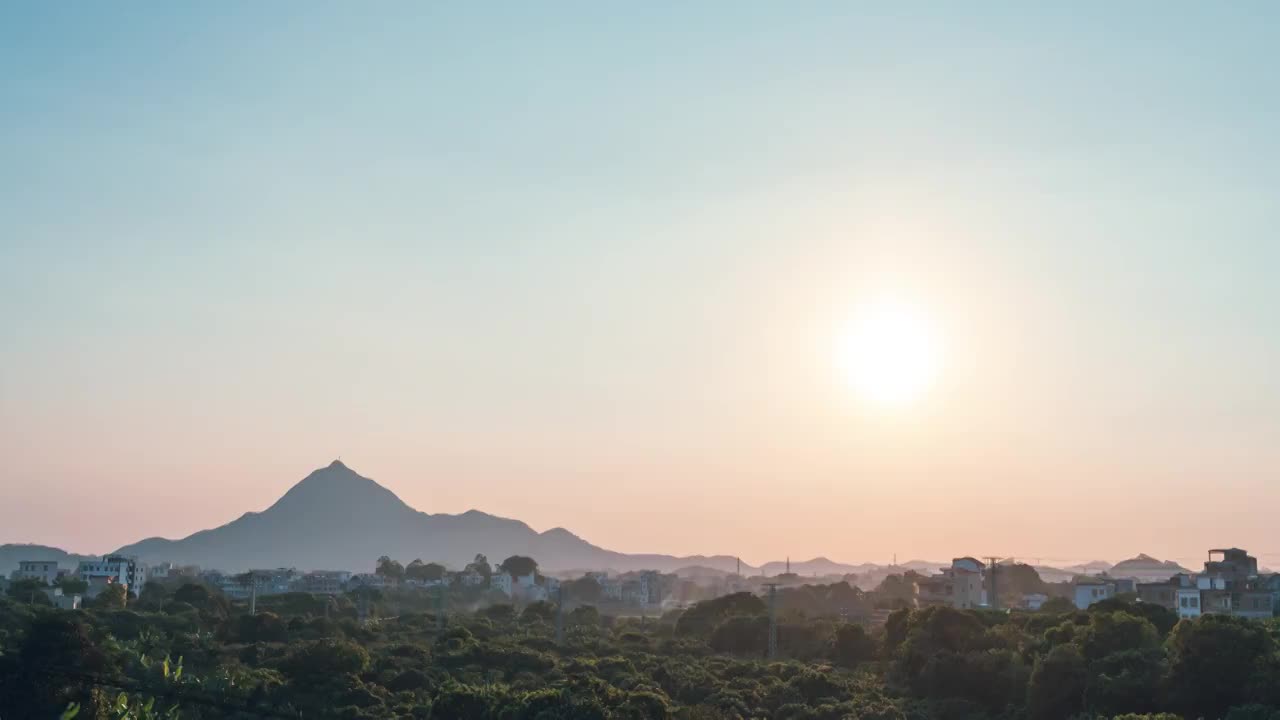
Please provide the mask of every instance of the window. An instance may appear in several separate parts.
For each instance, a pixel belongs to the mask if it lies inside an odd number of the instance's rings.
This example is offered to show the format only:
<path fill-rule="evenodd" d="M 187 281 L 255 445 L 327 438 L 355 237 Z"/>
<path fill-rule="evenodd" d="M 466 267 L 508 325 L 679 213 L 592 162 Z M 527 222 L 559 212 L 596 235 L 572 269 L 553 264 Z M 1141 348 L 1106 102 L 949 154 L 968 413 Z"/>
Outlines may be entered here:
<path fill-rule="evenodd" d="M 1184 597 L 1180 599 L 1180 606 L 1183 608 L 1189 608 L 1189 598 Z"/>

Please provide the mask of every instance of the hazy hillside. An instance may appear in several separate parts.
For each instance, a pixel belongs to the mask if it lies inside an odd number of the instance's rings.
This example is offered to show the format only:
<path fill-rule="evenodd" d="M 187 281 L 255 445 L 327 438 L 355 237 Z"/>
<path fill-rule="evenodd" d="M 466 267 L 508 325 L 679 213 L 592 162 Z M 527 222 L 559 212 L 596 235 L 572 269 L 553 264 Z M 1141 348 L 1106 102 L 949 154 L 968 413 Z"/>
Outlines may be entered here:
<path fill-rule="evenodd" d="M 377 557 L 388 554 L 404 562 L 419 558 L 461 568 L 479 552 L 495 563 L 512 554 L 532 555 L 549 571 L 590 568 L 624 571 L 643 569 L 673 570 L 694 564 L 732 572 L 737 560 L 729 556 L 675 558 L 667 555 L 631 555 L 609 551 L 594 545 L 560 527 L 539 533 L 524 523 L 473 510 L 459 515 L 422 513 L 408 506 L 390 491 L 337 461 L 312 473 L 263 512 L 247 513 L 233 522 L 177 540 L 150 538 L 119 550 L 151 562 L 168 561 L 226 570 L 287 566 L 302 569 L 335 569 L 372 570 Z"/>
<path fill-rule="evenodd" d="M 45 560 L 56 561 L 61 568 L 74 569 L 81 560 L 90 560 L 99 559 L 95 556 L 74 554 L 58 548 L 32 544 L 6 544 L 0 546 L 0 576 L 7 577 L 14 571 L 18 569 L 19 562 L 25 560 Z"/>
<path fill-rule="evenodd" d="M 820 557 L 805 561 L 790 561 L 790 571 L 798 575 L 805 576 L 843 575 L 853 573 L 865 572 L 869 569 L 867 565 L 851 565 L 832 561 L 824 557 Z M 786 572 L 787 566 L 786 561 L 774 561 L 763 564 L 760 569 L 760 574 L 768 576 L 777 575 Z"/>

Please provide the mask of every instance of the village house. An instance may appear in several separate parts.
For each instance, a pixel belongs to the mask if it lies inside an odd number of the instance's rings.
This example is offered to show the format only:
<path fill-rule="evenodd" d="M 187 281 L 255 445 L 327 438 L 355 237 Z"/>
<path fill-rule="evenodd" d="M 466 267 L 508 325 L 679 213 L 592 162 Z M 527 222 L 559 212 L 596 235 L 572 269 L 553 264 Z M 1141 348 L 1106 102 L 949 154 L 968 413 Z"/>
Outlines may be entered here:
<path fill-rule="evenodd" d="M 924 607 L 944 605 L 962 609 L 978 608 L 986 605 L 986 595 L 983 583 L 985 565 L 971 556 L 953 559 L 951 566 L 943 569 L 933 576 L 916 580 L 915 588 L 915 607 Z"/>
<path fill-rule="evenodd" d="M 57 562 L 50 560 L 25 560 L 19 562 L 19 568 L 11 574 L 12 580 L 28 580 L 33 579 L 42 581 L 45 585 L 54 585 L 60 577 L 60 572 Z"/>
<path fill-rule="evenodd" d="M 1095 577 L 1079 576 L 1073 579 L 1073 602 L 1078 609 L 1085 609 L 1093 604 L 1112 597 L 1116 596 L 1116 586 L 1113 580 Z"/>

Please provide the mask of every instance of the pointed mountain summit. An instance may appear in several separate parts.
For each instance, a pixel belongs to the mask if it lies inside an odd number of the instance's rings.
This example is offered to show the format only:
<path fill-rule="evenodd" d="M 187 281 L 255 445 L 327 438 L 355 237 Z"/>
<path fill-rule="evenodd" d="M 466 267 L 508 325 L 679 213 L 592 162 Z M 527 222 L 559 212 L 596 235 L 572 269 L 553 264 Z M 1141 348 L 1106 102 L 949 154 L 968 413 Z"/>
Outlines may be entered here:
<path fill-rule="evenodd" d="M 118 553 L 134 555 L 147 562 L 172 562 L 231 572 L 257 568 L 293 567 L 301 570 L 334 569 L 372 571 L 378 557 L 386 554 L 405 563 L 417 558 L 459 569 L 481 552 L 495 563 L 516 554 L 534 557 L 545 570 L 604 569 L 623 571 L 643 569 L 672 570 L 695 563 L 731 569 L 735 560 L 729 556 L 680 558 L 664 555 L 629 555 L 605 550 L 560 527 L 539 534 L 523 522 L 472 510 L 457 515 L 424 513 L 410 507 L 391 491 L 336 460 L 299 481 L 265 511 L 246 513 L 230 523 L 177 540 L 150 538 L 120 549 Z"/>
<path fill-rule="evenodd" d="M 279 500 L 264 512 L 269 513 L 303 513 L 315 520 L 335 510 L 348 520 L 353 514 L 381 518 L 399 513 L 417 513 L 392 492 L 374 481 L 358 474 L 340 461 L 336 460 L 326 467 L 314 471 L 287 491 Z"/>

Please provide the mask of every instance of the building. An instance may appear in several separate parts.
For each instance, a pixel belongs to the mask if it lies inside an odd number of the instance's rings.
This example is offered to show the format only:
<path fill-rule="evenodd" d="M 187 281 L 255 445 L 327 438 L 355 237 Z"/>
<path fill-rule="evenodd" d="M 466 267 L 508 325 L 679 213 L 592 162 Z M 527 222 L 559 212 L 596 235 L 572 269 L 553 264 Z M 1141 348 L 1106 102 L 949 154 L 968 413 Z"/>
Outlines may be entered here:
<path fill-rule="evenodd" d="M 508 597 L 511 597 L 513 593 L 513 577 L 509 574 L 504 572 L 500 572 L 492 575 L 490 579 L 490 589 L 502 593 Z"/>
<path fill-rule="evenodd" d="M 77 594 L 65 594 L 61 587 L 50 587 L 43 590 L 55 608 L 66 610 L 78 610 L 81 606 L 81 595 Z"/>
<path fill-rule="evenodd" d="M 616 601 L 621 601 L 623 597 L 623 582 L 616 578 L 605 578 L 601 583 L 601 595 L 604 599 Z"/>
<path fill-rule="evenodd" d="M 95 598 L 110 586 L 119 585 L 123 587 L 127 593 L 129 589 L 127 583 L 120 582 L 115 575 L 92 575 L 85 581 L 87 585 L 85 597 L 90 599 Z"/>
<path fill-rule="evenodd" d="M 368 588 L 381 590 L 387 587 L 387 581 L 384 576 L 371 573 L 352 574 L 347 583 L 348 589 Z"/>
<path fill-rule="evenodd" d="M 1249 581 L 1258 576 L 1257 560 L 1244 550 L 1237 548 L 1209 549 L 1209 559 L 1204 564 L 1203 575 L 1222 579 L 1225 583 L 1225 589 L 1234 591 L 1242 588 Z"/>
<path fill-rule="evenodd" d="M 1025 593 L 1022 597 L 1021 607 L 1026 610 L 1035 611 L 1039 610 L 1048 599 L 1048 595 L 1041 593 Z"/>
<path fill-rule="evenodd" d="M 11 576 L 13 580 L 29 580 L 33 579 L 42 581 L 45 585 L 54 585 L 59 577 L 59 569 L 56 561 L 48 560 L 24 560 L 19 562 L 19 567 Z"/>
<path fill-rule="evenodd" d="M 1182 618 L 1194 618 L 1206 614 L 1228 614 L 1248 618 L 1268 618 L 1273 616 L 1280 596 L 1280 579 L 1273 576 L 1257 576 L 1257 560 L 1243 550 L 1236 548 L 1210 550 L 1203 572 L 1193 577 L 1183 574 L 1176 575 L 1164 582 L 1138 584 L 1138 600 L 1160 605 L 1176 612 Z"/>
<path fill-rule="evenodd" d="M 985 565 L 972 557 L 954 558 L 951 566 L 930 577 L 918 579 L 915 584 L 916 597 L 915 601 L 916 607 L 924 607 L 944 605 L 962 609 L 978 608 L 986 605 L 986 596 L 983 580 Z"/>
<path fill-rule="evenodd" d="M 1232 602 L 1233 606 L 1232 611 L 1237 616 L 1254 619 L 1264 619 L 1274 617 L 1273 599 L 1270 591 L 1266 589 L 1256 589 L 1248 588 L 1233 594 Z"/>
<path fill-rule="evenodd" d="M 478 587 L 485 585 L 485 575 L 474 567 L 467 567 L 469 568 L 458 575 L 459 582 L 465 587 Z"/>
<path fill-rule="evenodd" d="M 1114 582 L 1108 579 L 1084 576 L 1077 576 L 1073 581 L 1073 599 L 1075 606 L 1079 609 L 1085 609 L 1097 602 L 1114 597 L 1116 593 L 1116 586 Z"/>
<path fill-rule="evenodd" d="M 1137 594 L 1139 602 L 1157 605 L 1172 610 L 1177 610 L 1179 603 L 1179 592 L 1181 588 L 1179 584 L 1171 580 L 1162 582 L 1141 583 L 1137 584 Z"/>
<path fill-rule="evenodd" d="M 303 575 L 300 581 L 300 589 L 304 592 L 320 595 L 336 595 L 342 593 L 345 585 L 352 575 L 348 571 L 314 571 Z"/>
<path fill-rule="evenodd" d="M 1201 594 L 1198 588 L 1189 586 L 1187 587 L 1179 587 L 1175 590 L 1177 606 L 1173 608 L 1178 614 L 1180 618 L 1193 618 L 1198 617 L 1202 614 L 1201 601 Z"/>
<path fill-rule="evenodd" d="M 123 584 L 132 592 L 136 594 L 140 592 L 146 581 L 147 575 L 147 565 L 138 562 L 133 556 L 109 555 L 103 557 L 101 561 L 80 561 L 77 571 L 78 577 L 87 583 L 91 583 L 93 578 L 109 577 L 115 578 L 115 582 Z"/>

